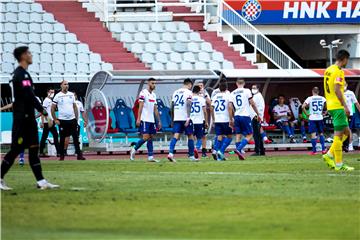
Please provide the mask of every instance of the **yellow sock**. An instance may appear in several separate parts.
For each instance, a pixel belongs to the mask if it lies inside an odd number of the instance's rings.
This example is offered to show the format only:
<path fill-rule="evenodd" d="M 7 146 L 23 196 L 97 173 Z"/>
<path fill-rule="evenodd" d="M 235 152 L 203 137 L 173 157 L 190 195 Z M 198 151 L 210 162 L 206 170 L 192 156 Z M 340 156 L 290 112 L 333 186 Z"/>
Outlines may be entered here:
<path fill-rule="evenodd" d="M 342 164 L 342 138 L 341 140 L 339 136 L 334 136 L 334 140 L 332 145 L 334 153 L 335 159 L 335 163 L 338 165 Z"/>
<path fill-rule="evenodd" d="M 334 157 L 334 142 L 333 142 L 330 147 L 327 154 L 331 157 Z"/>

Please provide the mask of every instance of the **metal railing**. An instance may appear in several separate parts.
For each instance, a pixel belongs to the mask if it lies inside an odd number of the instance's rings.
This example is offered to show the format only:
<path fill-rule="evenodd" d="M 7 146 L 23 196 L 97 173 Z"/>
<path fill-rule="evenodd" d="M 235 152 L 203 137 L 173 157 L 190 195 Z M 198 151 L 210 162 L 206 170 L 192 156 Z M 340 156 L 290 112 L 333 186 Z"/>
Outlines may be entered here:
<path fill-rule="evenodd" d="M 267 58 L 277 67 L 280 69 L 302 69 L 302 67 L 297 63 L 255 27 L 245 19 L 237 12 L 227 3 L 223 0 L 219 0 L 218 5 L 218 10 L 217 12 L 219 20 L 219 31 L 222 32 L 222 28 L 224 23 L 230 27 L 235 33 L 241 36 L 251 44 L 254 48 L 254 55 L 258 50 L 260 52 Z"/>
<path fill-rule="evenodd" d="M 146 18 L 150 19 L 154 19 L 158 23 L 160 16 L 170 15 L 168 14 L 170 13 L 162 11 L 163 7 L 172 7 L 176 6 L 191 7 L 197 7 L 197 12 L 172 13 L 171 16 L 200 16 L 204 17 L 204 26 L 206 30 L 209 20 L 209 16 L 207 12 L 207 6 L 216 6 L 218 3 L 209 2 L 209 0 L 201 0 L 189 2 L 190 1 L 182 2 L 161 2 L 158 0 L 156 0 L 152 3 L 116 3 L 116 0 L 112 1 L 102 0 L 88 0 L 96 9 L 98 15 L 106 25 L 108 28 L 109 19 L 115 19 L 121 16 L 121 17 L 134 16 L 134 12 L 122 12 L 118 14 L 116 13 L 116 9 L 121 8 L 152 8 L 152 11 L 140 12 L 136 12 L 136 17 L 143 18 L 146 22 Z"/>

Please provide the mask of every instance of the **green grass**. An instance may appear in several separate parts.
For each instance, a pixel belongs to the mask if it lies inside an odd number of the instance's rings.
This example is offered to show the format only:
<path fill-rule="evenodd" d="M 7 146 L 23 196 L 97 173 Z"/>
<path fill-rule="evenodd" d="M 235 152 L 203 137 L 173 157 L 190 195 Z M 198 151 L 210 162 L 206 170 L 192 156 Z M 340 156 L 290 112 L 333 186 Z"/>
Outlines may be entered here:
<path fill-rule="evenodd" d="M 232 159 L 223 163 L 207 160 L 196 164 L 182 159 L 176 164 L 165 162 L 158 164 L 145 163 L 140 160 L 135 162 L 107 160 L 97 161 L 87 161 L 43 162 L 43 168 L 46 176 L 50 181 L 61 185 L 61 189 L 53 191 L 42 191 L 34 189 L 34 180 L 28 166 L 23 167 L 13 166 L 7 177 L 7 184 L 16 189 L 11 192 L 2 192 L 2 239 L 51 240 L 84 239 L 88 240 L 101 239 L 266 239 L 360 239 L 360 171 L 341 173 L 330 171 L 319 158 L 302 155 L 289 156 L 258 158 L 252 158 L 242 162 Z M 345 156 L 346 162 L 360 170 L 360 154 Z"/>

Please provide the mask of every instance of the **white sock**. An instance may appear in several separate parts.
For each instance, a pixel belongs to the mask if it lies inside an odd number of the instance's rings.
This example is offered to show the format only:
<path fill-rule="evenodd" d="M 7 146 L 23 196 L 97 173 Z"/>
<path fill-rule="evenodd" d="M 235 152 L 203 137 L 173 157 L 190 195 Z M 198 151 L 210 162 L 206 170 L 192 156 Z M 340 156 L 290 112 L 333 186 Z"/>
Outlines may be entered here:
<path fill-rule="evenodd" d="M 46 179 L 42 179 L 42 180 L 37 181 L 38 186 L 39 185 L 43 185 L 47 183 Z"/>

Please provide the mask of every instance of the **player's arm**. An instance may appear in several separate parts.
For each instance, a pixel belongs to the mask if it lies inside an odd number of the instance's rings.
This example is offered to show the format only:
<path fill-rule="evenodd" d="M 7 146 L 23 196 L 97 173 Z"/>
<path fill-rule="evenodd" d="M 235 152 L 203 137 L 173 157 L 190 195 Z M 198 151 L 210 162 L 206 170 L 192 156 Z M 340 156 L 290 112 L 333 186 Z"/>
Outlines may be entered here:
<path fill-rule="evenodd" d="M 9 103 L 11 104 L 8 104 L 0 108 L 0 111 L 5 111 L 12 108 L 13 107 L 13 103 Z"/>
<path fill-rule="evenodd" d="M 252 97 L 251 99 L 250 97 L 249 102 L 255 112 L 257 116 L 258 121 L 261 122 L 262 120 L 259 113 L 258 109 Z"/>
<path fill-rule="evenodd" d="M 208 122 L 207 109 L 205 104 L 202 108 L 204 114 L 205 124 L 205 128 L 207 129 L 209 127 Z"/>
<path fill-rule="evenodd" d="M 46 116 L 48 114 L 41 104 L 39 100 L 36 98 L 32 84 L 31 80 L 29 79 L 25 79 L 25 77 L 23 76 L 20 77 L 22 78 L 18 77 L 17 79 L 20 79 L 21 83 L 20 82 L 22 89 L 23 87 L 24 95 L 25 97 L 27 102 L 33 102 L 35 109 L 40 113 Z M 22 73 L 21 74 L 25 75 L 26 74 Z M 13 77 L 16 78 L 16 76 Z"/>
<path fill-rule="evenodd" d="M 51 108 L 51 115 L 54 120 L 55 124 L 59 125 L 60 123 L 56 116 L 55 112 L 56 110 L 57 102 L 53 101 Z M 54 99 L 55 101 L 55 98 Z"/>
<path fill-rule="evenodd" d="M 185 123 L 185 127 L 187 127 L 189 125 L 190 121 L 190 115 L 191 111 L 192 101 L 191 97 L 188 97 L 186 101 L 186 111 L 187 119 Z"/>
<path fill-rule="evenodd" d="M 73 108 L 75 115 L 76 120 L 78 121 L 79 117 L 78 113 L 78 109 L 76 104 L 77 103 L 73 102 Z"/>
<path fill-rule="evenodd" d="M 139 127 L 140 125 L 141 119 L 143 107 L 144 107 L 144 102 L 143 100 L 139 100 L 138 117 L 137 115 L 136 126 Z"/>
<path fill-rule="evenodd" d="M 234 108 L 232 100 L 231 102 L 230 100 L 228 104 L 229 120 L 229 124 L 232 128 L 234 125 Z"/>
<path fill-rule="evenodd" d="M 81 111 L 81 114 L 84 121 L 84 127 L 88 126 L 87 125 L 88 120 L 87 115 L 85 111 Z"/>
<path fill-rule="evenodd" d="M 215 122 L 215 118 L 214 107 L 215 106 L 211 105 L 210 110 L 211 122 L 214 123 Z"/>
<path fill-rule="evenodd" d="M 306 110 L 306 109 L 309 105 L 307 100 L 306 99 L 302 105 L 302 112 L 304 112 L 308 117 L 309 115 Z M 301 114 L 298 115 L 301 116 Z"/>
<path fill-rule="evenodd" d="M 160 115 L 159 113 L 157 104 L 154 105 L 154 110 L 155 116 L 157 120 L 158 124 L 158 129 L 161 129 L 162 127 L 161 118 L 160 120 Z"/>
<path fill-rule="evenodd" d="M 350 113 L 349 109 L 344 98 L 343 94 L 341 90 L 341 84 L 337 83 L 338 81 L 337 79 L 335 82 L 335 93 L 338 99 L 343 106 L 346 114 L 349 115 Z"/>

